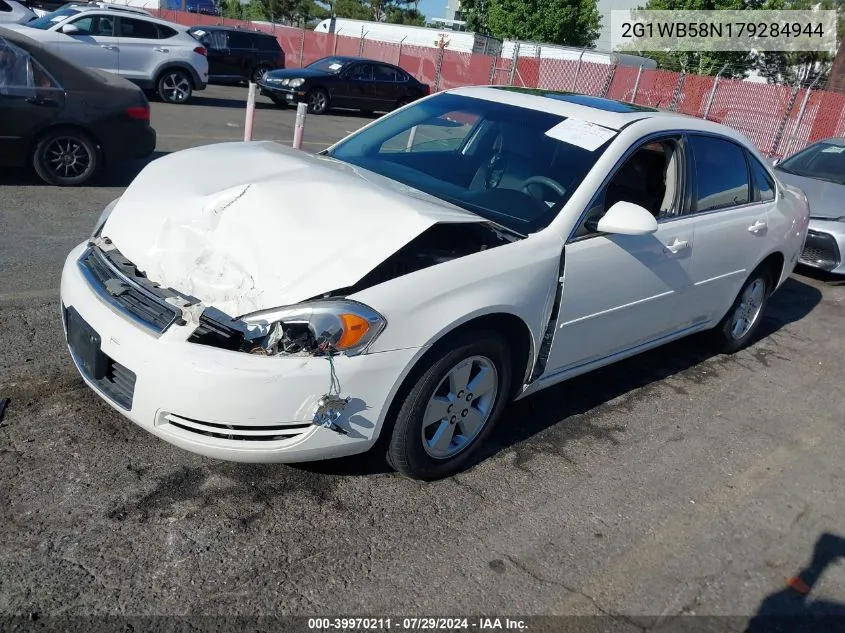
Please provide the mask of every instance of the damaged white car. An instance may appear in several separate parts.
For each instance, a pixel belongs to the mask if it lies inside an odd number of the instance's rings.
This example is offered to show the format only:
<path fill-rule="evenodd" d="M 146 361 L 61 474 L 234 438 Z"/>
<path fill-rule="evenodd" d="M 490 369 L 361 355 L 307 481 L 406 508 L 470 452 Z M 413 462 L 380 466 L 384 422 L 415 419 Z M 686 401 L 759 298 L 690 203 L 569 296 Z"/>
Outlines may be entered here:
<path fill-rule="evenodd" d="M 395 470 L 420 479 L 441 478 L 466 467 L 508 403 L 582 373 L 695 332 L 710 330 L 723 351 L 737 351 L 751 341 L 769 296 L 792 272 L 806 236 L 809 212 L 802 192 L 780 183 L 744 136 L 717 124 L 598 98 L 497 87 L 474 87 L 438 93 L 380 118 L 316 156 L 268 142 L 225 143 L 177 152 L 150 163 L 121 197 L 105 209 L 91 238 L 68 255 L 61 284 L 63 318 L 71 355 L 85 382 L 119 412 L 149 432 L 184 449 L 220 459 L 250 462 L 298 462 L 356 454 L 380 446 Z"/>

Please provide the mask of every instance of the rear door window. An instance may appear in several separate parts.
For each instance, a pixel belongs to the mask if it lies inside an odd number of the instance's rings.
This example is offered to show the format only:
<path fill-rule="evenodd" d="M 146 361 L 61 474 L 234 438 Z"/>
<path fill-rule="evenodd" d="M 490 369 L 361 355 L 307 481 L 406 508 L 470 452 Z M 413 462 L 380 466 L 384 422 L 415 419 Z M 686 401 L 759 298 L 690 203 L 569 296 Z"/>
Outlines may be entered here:
<path fill-rule="evenodd" d="M 130 18 L 121 17 L 120 37 L 136 39 L 160 39 L 160 35 L 156 24 L 142 20 Z"/>

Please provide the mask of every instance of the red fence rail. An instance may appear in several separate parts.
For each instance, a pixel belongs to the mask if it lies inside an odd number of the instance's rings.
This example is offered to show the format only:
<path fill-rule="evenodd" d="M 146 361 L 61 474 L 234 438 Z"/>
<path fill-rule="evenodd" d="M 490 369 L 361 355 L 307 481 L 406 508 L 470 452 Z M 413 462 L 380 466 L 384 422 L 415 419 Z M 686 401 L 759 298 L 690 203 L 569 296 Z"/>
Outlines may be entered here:
<path fill-rule="evenodd" d="M 172 11 L 157 11 L 161 18 L 184 25 L 225 25 L 264 31 L 275 35 L 286 54 L 286 65 L 292 68 L 301 67 L 328 55 L 358 55 L 398 65 L 435 90 L 443 90 L 466 85 L 508 85 L 553 90 L 566 90 L 675 111 L 720 122 L 745 134 L 764 155 L 778 158 L 828 136 L 845 136 L 845 94 L 822 90 L 797 90 L 790 86 L 747 82 L 666 71 L 571 60 L 524 57 L 510 59 L 445 50 L 438 70 L 439 49 L 382 42 L 365 38 L 365 34 L 325 34 L 306 29 Z"/>

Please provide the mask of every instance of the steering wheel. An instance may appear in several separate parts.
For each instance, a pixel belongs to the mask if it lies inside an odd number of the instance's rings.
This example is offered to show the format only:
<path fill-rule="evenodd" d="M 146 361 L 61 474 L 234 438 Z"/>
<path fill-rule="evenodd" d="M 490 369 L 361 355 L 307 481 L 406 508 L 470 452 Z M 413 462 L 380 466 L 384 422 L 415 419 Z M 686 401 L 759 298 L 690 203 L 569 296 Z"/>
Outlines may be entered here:
<path fill-rule="evenodd" d="M 544 186 L 554 191 L 562 197 L 566 195 L 566 189 L 556 181 L 550 178 L 543 176 L 532 176 L 523 181 L 520 186 L 520 190 L 527 195 L 532 195 L 528 189 L 530 185 L 535 184 Z"/>

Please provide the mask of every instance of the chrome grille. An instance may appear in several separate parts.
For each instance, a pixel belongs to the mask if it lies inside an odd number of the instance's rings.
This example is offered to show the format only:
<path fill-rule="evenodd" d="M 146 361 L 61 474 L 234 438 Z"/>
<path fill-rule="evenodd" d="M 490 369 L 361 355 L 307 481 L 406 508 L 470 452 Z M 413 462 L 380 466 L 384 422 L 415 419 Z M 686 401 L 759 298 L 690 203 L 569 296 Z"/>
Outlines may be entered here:
<path fill-rule="evenodd" d="M 805 243 L 802 253 L 799 259 L 801 263 L 826 270 L 832 270 L 840 264 L 841 260 L 839 250 L 836 241 L 831 235 L 815 231 L 808 231 L 807 237 Z"/>
<path fill-rule="evenodd" d="M 308 430 L 314 426 L 310 423 L 298 423 L 282 425 L 253 426 L 245 425 L 230 425 L 205 422 L 169 413 L 162 417 L 169 425 L 187 433 L 195 434 L 227 440 L 256 442 L 287 441 L 293 440 L 301 436 Z"/>
<path fill-rule="evenodd" d="M 79 267 L 89 284 L 101 298 L 126 317 L 156 334 L 162 333 L 180 317 L 181 311 L 158 296 L 150 289 L 144 288 L 139 281 L 130 277 L 120 268 L 134 268 L 128 261 L 118 262 L 110 260 L 110 255 L 96 247 L 91 247 L 85 251 L 78 261 Z"/>

